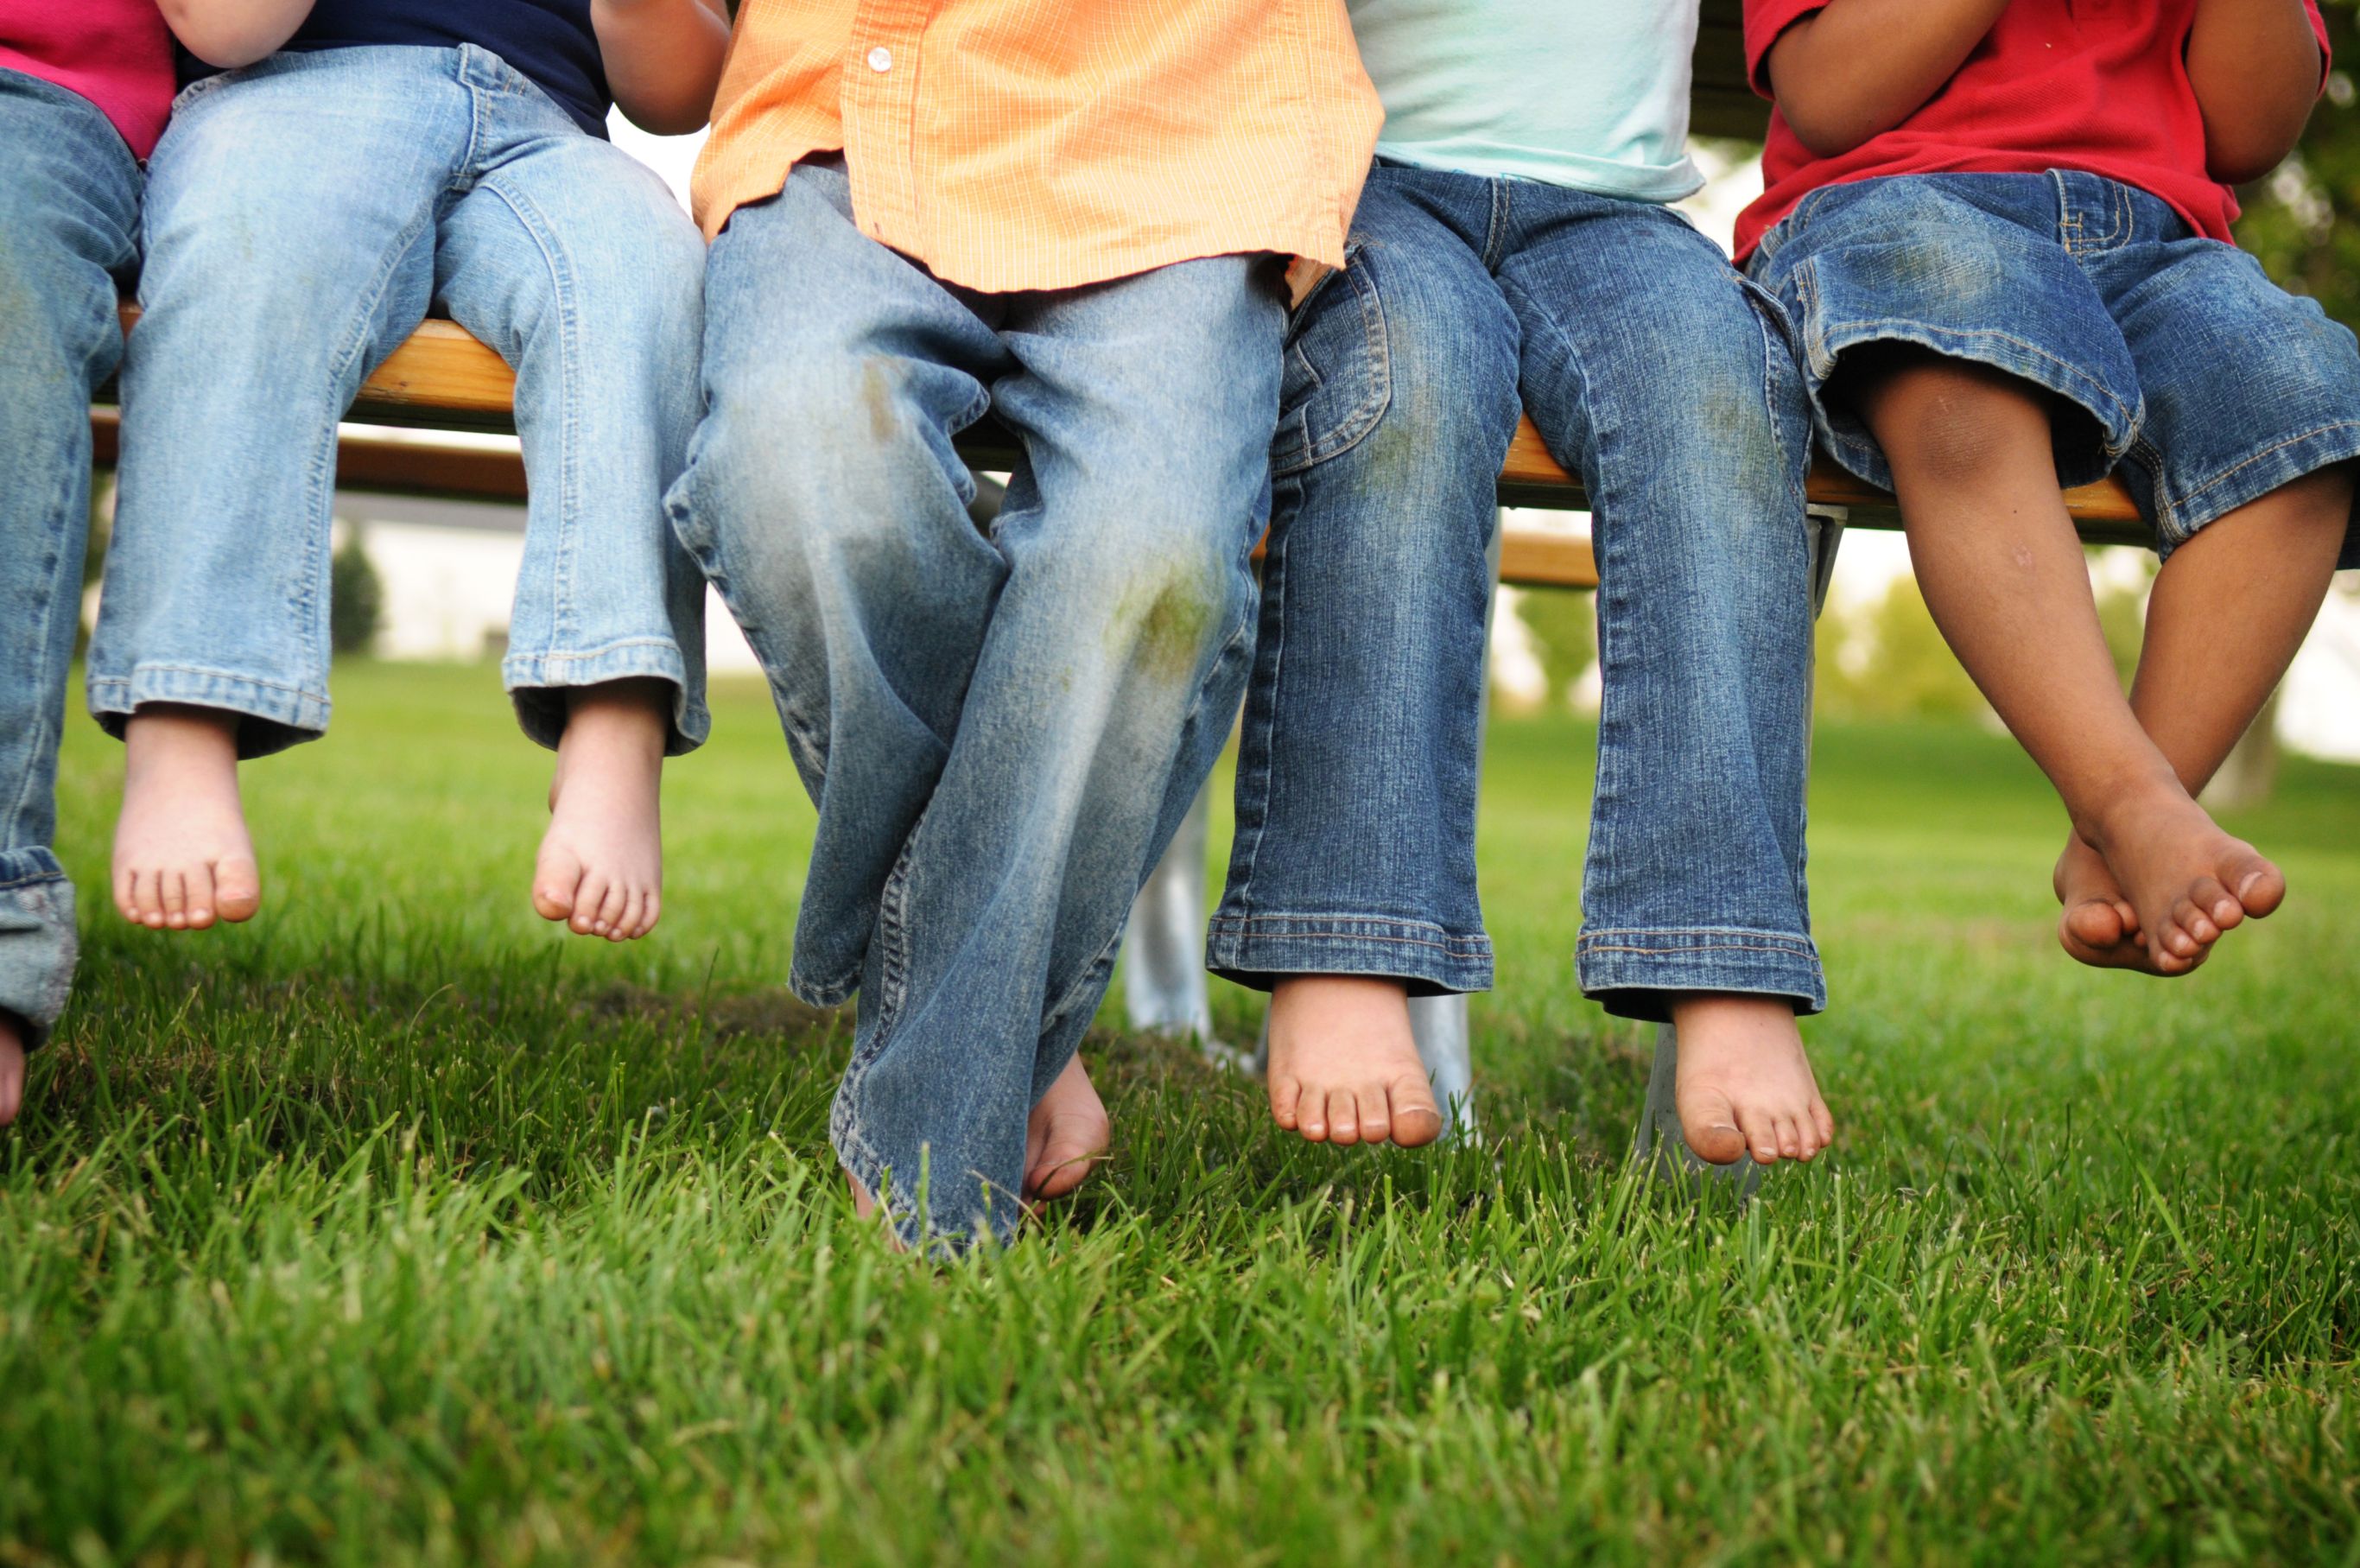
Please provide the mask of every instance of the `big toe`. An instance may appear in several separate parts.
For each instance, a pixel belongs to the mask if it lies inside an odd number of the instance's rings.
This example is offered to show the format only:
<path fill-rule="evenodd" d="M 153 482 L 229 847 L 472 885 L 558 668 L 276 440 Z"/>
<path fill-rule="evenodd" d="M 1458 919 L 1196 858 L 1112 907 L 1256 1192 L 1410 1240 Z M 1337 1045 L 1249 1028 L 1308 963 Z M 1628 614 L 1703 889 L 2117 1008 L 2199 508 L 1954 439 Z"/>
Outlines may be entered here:
<path fill-rule="evenodd" d="M 222 919 L 235 923 L 249 920 L 258 912 L 261 889 L 257 865 L 251 857 L 237 856 L 217 861 L 213 869 L 213 912 Z"/>
<path fill-rule="evenodd" d="M 1692 1152 L 1706 1163 L 1718 1166 L 1734 1164 L 1749 1153 L 1748 1137 L 1738 1126 L 1734 1108 L 1725 1094 L 1708 1089 L 1679 1099 L 1678 1107 L 1684 1139 Z"/>
<path fill-rule="evenodd" d="M 1057 1199 L 1078 1188 L 1103 1156 L 1106 1143 L 1106 1127 L 1083 1125 L 1072 1118 L 1062 1118 L 1053 1124 L 1027 1174 L 1025 1185 L 1030 1195 L 1041 1199 Z"/>
<path fill-rule="evenodd" d="M 545 842 L 538 857 L 532 888 L 532 899 L 536 912 L 546 920 L 564 921 L 574 914 L 585 868 L 581 860 L 562 843 Z"/>
<path fill-rule="evenodd" d="M 1397 1080 L 1389 1090 L 1389 1119 L 1392 1141 L 1400 1147 L 1418 1147 L 1433 1143 L 1442 1135 L 1444 1122 L 1430 1083 L 1421 1075 Z"/>
<path fill-rule="evenodd" d="M 2241 851 L 2222 867 L 2220 879 L 2246 915 L 2258 917 L 2272 914 L 2282 903 L 2288 891 L 2284 875 L 2274 863 L 2249 847 L 2241 847 Z"/>

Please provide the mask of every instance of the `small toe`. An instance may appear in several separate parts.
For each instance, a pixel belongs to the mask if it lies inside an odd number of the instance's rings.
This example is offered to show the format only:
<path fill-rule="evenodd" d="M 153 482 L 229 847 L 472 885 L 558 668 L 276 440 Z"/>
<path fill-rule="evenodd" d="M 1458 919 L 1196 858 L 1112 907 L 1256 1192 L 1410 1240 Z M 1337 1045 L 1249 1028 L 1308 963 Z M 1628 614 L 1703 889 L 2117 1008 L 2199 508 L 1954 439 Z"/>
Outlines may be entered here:
<path fill-rule="evenodd" d="M 1383 1085 L 1371 1083 L 1360 1086 L 1356 1094 L 1357 1126 L 1360 1140 L 1373 1145 L 1388 1141 L 1393 1135 L 1389 1099 Z"/>
<path fill-rule="evenodd" d="M 186 875 L 180 872 L 168 871 L 160 876 L 160 904 L 165 924 L 169 929 L 183 929 L 187 924 Z"/>
<path fill-rule="evenodd" d="M 1273 1121 L 1283 1130 L 1298 1131 L 1298 1108 L 1302 1099 L 1301 1085 L 1295 1079 L 1273 1073 L 1267 1080 L 1267 1091 Z"/>
<path fill-rule="evenodd" d="M 214 924 L 215 883 L 213 867 L 201 865 L 190 871 L 184 880 L 185 915 L 188 926 L 191 929 L 206 929 Z"/>
<path fill-rule="evenodd" d="M 571 928 L 578 934 L 591 934 L 595 928 L 610 886 L 603 876 L 592 871 L 585 874 L 574 893 Z"/>
<path fill-rule="evenodd" d="M 1350 1146 L 1358 1144 L 1361 1137 L 1355 1098 L 1350 1090 L 1334 1089 L 1327 1093 L 1328 1140 L 1338 1146 Z"/>

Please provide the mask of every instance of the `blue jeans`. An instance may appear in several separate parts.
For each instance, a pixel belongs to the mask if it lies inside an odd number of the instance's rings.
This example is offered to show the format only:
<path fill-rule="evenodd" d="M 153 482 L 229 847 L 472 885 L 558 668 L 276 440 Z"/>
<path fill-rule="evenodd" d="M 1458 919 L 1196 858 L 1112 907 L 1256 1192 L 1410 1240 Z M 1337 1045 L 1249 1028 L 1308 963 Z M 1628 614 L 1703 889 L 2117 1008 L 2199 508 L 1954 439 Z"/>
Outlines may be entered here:
<path fill-rule="evenodd" d="M 1883 487 L 1892 483 L 1883 454 L 1844 394 L 1844 356 L 1865 345 L 1907 344 L 1994 367 L 2054 394 L 2056 464 L 2063 484 L 2085 484 L 2119 470 L 2166 555 L 2211 522 L 2314 471 L 2360 456 L 2360 341 L 2313 301 L 2278 289 L 2251 255 L 2197 234 L 2165 203 L 2139 189 L 2091 173 L 2061 170 L 2041 173 L 1900 175 L 1832 185 L 1812 192 L 1764 239 L 1750 266 L 1754 277 L 1781 299 L 1799 331 L 1822 443 L 1847 469 Z M 2348 529 L 2341 566 L 2360 566 L 2360 522 Z"/>
<path fill-rule="evenodd" d="M 191 704 L 238 715 L 241 755 L 261 755 L 322 734 L 329 722 L 329 541 L 338 421 L 366 375 L 438 304 L 517 368 L 516 420 L 531 483 L 526 543 L 503 675 L 528 734 L 552 746 L 564 729 L 564 688 L 648 676 L 674 686 L 672 751 L 704 739 L 702 585 L 672 541 L 661 508 L 695 423 L 703 252 L 695 230 L 655 174 L 577 125 L 537 87 L 485 49 L 362 47 L 283 54 L 187 88 L 150 162 L 140 323 L 125 359 L 121 499 L 88 674 L 92 711 L 115 733 L 145 703 Z"/>
<path fill-rule="evenodd" d="M 1349 242 L 1350 266 L 1307 302 L 1290 329 L 1261 634 L 1243 731 L 1230 876 L 1207 943 L 1211 968 L 1250 984 L 1305 972 L 1388 975 L 1423 993 L 1484 989 L 1492 978 L 1473 860 L 1480 707 L 1495 483 L 1522 405 L 1556 456 L 1584 480 L 1593 510 L 1603 704 L 1579 970 L 1583 991 L 1618 1014 L 1662 1020 L 1674 992 L 1770 993 L 1813 1011 L 1825 1005 L 1824 980 L 1808 928 L 1803 848 L 1812 615 L 1804 495 L 1809 415 L 1780 313 L 1681 217 L 1658 206 L 1557 187 L 1379 163 L 1365 191 Z"/>
<path fill-rule="evenodd" d="M 1182 263 L 1108 283 L 1057 291 L 984 294 L 950 285 L 857 230 L 840 159 L 802 165 L 774 200 L 738 210 L 712 249 L 705 371 L 709 411 L 672 505 L 675 527 L 747 633 L 769 676 L 790 751 L 820 813 L 801 904 L 791 985 L 815 1005 L 861 995 L 856 1045 L 831 1119 L 836 1153 L 912 1238 L 1008 1234 L 1016 1222 L 1029 1109 L 1065 1069 L 1104 991 L 1128 908 L 1224 743 L 1246 674 L 1254 597 L 1249 554 L 1268 514 L 1268 446 L 1277 407 L 1284 306 L 1274 262 L 1236 256 Z M 968 519 L 972 483 L 951 438 L 990 411 L 1020 437 L 1024 455 L 989 537 Z"/>
<path fill-rule="evenodd" d="M 135 266 L 142 175 L 130 151 L 107 118 L 85 98 L 27 75 L 0 69 L 0 1008 L 26 1024 L 30 1040 L 45 1036 L 66 1000 L 77 953 L 74 892 L 53 850 L 56 773 L 66 685 L 78 626 L 91 496 L 90 395 L 114 372 L 123 346 L 115 313 L 118 280 Z"/>

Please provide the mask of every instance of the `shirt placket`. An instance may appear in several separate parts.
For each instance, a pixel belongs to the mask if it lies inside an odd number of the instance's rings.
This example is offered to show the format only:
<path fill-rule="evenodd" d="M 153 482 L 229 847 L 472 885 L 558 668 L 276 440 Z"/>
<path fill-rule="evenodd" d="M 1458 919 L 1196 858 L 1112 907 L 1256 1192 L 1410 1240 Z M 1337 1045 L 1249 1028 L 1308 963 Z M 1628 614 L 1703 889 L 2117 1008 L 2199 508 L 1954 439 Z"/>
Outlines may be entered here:
<path fill-rule="evenodd" d="M 908 254 L 923 254 L 927 248 L 921 225 L 921 192 L 914 148 L 922 39 L 939 0 L 859 0 L 841 79 L 840 107 L 856 220 L 864 235 Z"/>

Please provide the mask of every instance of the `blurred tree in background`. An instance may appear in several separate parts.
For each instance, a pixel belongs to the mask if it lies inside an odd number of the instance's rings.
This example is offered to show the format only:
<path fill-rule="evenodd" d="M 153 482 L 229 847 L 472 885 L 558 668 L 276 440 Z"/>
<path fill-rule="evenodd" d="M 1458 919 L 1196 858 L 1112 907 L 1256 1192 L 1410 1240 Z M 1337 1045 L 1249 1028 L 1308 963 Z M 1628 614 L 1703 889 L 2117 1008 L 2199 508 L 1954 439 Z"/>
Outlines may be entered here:
<path fill-rule="evenodd" d="M 331 645 L 338 655 L 366 654 L 373 650 L 382 619 L 384 592 L 381 579 L 366 549 L 362 527 L 348 524 L 343 542 L 331 556 Z"/>

